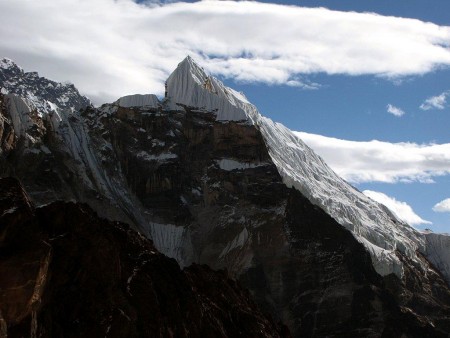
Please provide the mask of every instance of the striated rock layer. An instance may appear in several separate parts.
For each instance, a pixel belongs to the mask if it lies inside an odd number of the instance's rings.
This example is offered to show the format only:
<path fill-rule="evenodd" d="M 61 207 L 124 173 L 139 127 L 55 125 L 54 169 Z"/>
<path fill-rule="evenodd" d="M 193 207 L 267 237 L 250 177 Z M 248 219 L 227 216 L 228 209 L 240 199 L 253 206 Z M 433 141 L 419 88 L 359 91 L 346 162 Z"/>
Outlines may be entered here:
<path fill-rule="evenodd" d="M 227 277 L 225 272 L 214 272 L 206 266 L 194 265 L 182 271 L 175 260 L 167 258 L 156 250 L 150 241 L 124 224 L 101 219 L 87 206 L 74 203 L 57 202 L 35 209 L 19 183 L 13 179 L 0 179 L 0 225 L 0 337 L 226 337 L 290 337 L 287 328 L 275 325 L 271 319 L 262 314 L 250 298 L 249 293 Z"/>
<path fill-rule="evenodd" d="M 188 57 L 167 80 L 167 98 L 157 103 L 154 96 L 130 96 L 98 108 L 89 107 L 79 112 L 56 108 L 61 123 L 53 123 L 55 115 L 44 115 L 21 131 L 11 128 L 14 112 L 3 103 L 1 113 L 9 142 L 5 140 L 0 167 L 4 174 L 19 176 L 35 202 L 41 204 L 60 198 L 86 202 L 104 217 L 128 222 L 153 241 L 157 249 L 185 266 L 195 263 L 206 264 L 215 269 L 226 268 L 230 275 L 245 285 L 262 308 L 287 324 L 295 336 L 335 337 L 342 336 L 406 336 L 411 337 L 446 336 L 450 331 L 450 293 L 447 281 L 445 236 L 425 237 L 397 219 L 385 208 L 366 197 L 333 173 L 320 158 L 288 129 L 265 118 L 244 97 L 207 74 Z M 35 110 L 30 107 L 22 113 L 32 117 Z"/>

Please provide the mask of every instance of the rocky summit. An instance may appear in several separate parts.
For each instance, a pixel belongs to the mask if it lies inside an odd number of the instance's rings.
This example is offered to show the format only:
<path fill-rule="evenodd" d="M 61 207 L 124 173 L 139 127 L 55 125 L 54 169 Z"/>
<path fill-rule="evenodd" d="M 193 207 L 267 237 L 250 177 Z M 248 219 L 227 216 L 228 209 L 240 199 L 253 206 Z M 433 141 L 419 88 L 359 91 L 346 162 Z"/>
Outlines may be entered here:
<path fill-rule="evenodd" d="M 446 337 L 450 332 L 450 236 L 419 232 L 345 182 L 328 167 L 325 162 L 287 128 L 264 117 L 245 97 L 206 73 L 192 58 L 186 57 L 168 78 L 166 96 L 160 100 L 154 95 L 130 95 L 96 108 L 84 98 L 75 96 L 71 107 L 35 95 L 32 100 L 26 95 L 14 91 L 15 75 L 1 81 L 0 129 L 1 151 L 0 168 L 2 175 L 18 177 L 34 203 L 39 206 L 62 200 L 86 203 L 102 217 L 126 223 L 152 241 L 156 249 L 175 260 L 188 273 L 192 264 L 207 265 L 214 270 L 226 269 L 229 276 L 247 288 L 262 311 L 285 323 L 295 337 Z M 42 81 L 22 80 L 21 87 L 24 92 L 40 93 Z M 2 70 L 18 67 L 5 61 Z M 139 292 L 148 292 L 143 283 Z M 46 101 L 49 109 L 41 110 Z M 76 102 L 86 102 L 83 108 Z"/>

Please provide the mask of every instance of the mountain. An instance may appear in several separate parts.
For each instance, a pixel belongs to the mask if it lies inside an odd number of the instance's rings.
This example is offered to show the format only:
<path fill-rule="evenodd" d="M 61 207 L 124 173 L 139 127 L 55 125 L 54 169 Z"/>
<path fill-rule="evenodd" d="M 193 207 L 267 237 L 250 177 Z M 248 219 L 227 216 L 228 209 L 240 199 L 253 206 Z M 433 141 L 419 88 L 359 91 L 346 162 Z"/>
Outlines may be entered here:
<path fill-rule="evenodd" d="M 225 86 L 187 57 L 168 78 L 166 97 L 160 101 L 153 95 L 131 95 L 97 108 L 87 104 L 85 109 L 56 105 L 52 111 L 40 111 L 44 97 L 33 103 L 16 94 L 2 94 L 0 135 L 2 151 L 0 167 L 3 176 L 17 176 L 38 206 L 57 200 L 73 200 L 89 204 L 100 216 L 127 223 L 152 240 L 156 248 L 185 267 L 193 263 L 206 264 L 214 269 L 224 269 L 247 288 L 262 309 L 287 324 L 295 336 L 443 336 L 450 334 L 450 238 L 444 235 L 420 233 L 398 219 L 383 206 L 373 201 L 341 179 L 307 146 L 287 128 L 262 116 L 243 94 Z M 36 84 L 23 82 L 22 88 L 33 88 Z M 17 82 L 13 76 L 7 83 Z"/>
<path fill-rule="evenodd" d="M 100 219 L 88 206 L 71 202 L 55 202 L 39 208 L 34 207 L 17 180 L 9 178 L 0 179 L 0 201 L 0 276 L 0 337 L 138 337 L 289 337 L 287 329 L 274 323 L 260 312 L 246 291 L 227 277 L 225 271 L 214 272 L 206 266 L 194 265 L 181 271 L 177 263 L 158 252 L 150 241 L 124 224 Z"/>
<path fill-rule="evenodd" d="M 58 109 L 77 111 L 91 104 L 90 100 L 80 94 L 73 84 L 63 84 L 49 80 L 39 76 L 37 72 L 25 72 L 10 59 L 4 58 L 0 60 L 0 81 L 3 94 L 15 94 L 32 103 L 33 106 L 37 108 L 40 114 L 47 114 Z"/>

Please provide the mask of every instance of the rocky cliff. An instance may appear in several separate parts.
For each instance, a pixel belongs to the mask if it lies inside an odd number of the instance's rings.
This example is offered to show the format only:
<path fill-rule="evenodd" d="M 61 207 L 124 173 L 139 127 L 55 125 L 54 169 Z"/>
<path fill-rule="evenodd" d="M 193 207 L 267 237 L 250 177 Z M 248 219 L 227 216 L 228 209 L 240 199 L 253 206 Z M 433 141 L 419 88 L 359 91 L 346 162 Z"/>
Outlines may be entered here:
<path fill-rule="evenodd" d="M 3 128 L 1 169 L 4 174 L 19 176 L 37 205 L 56 199 L 72 199 L 87 203 L 104 217 L 127 222 L 151 239 L 158 250 L 177 260 L 180 265 L 206 264 L 215 269 L 226 268 L 230 275 L 245 285 L 262 308 L 287 324 L 295 336 L 408 336 L 412 337 L 445 336 L 450 332 L 450 295 L 445 259 L 447 252 L 442 240 L 427 237 L 398 220 L 385 208 L 369 199 L 341 179 L 310 149 L 286 128 L 263 117 L 243 96 L 208 75 L 191 59 L 187 57 L 167 80 L 167 96 L 162 102 L 152 95 L 129 96 L 97 108 L 90 106 L 80 111 L 56 107 L 53 113 L 38 115 L 32 103 L 13 110 L 8 102 L 23 100 L 16 95 L 4 94 L 2 109 Z M 22 129 L 14 127 L 13 120 L 30 121 Z"/>
<path fill-rule="evenodd" d="M 150 241 L 124 224 L 100 219 L 88 206 L 75 203 L 57 202 L 35 209 L 23 189 L 15 179 L 0 179 L 0 276 L 0 337 L 213 337 L 289 337 L 287 328 L 275 325 L 271 319 L 262 314 L 251 299 L 250 294 L 227 276 L 225 271 L 214 272 L 206 266 L 194 265 L 181 271 L 175 260 L 167 258 L 156 250 Z"/>

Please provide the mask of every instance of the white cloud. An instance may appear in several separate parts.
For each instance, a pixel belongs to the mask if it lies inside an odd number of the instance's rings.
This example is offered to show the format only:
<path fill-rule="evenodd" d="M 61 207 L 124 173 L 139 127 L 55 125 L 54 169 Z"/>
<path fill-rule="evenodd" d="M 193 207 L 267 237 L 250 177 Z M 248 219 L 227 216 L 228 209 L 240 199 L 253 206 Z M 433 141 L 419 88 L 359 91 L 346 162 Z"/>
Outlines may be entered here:
<path fill-rule="evenodd" d="M 440 110 L 444 109 L 447 103 L 447 98 L 450 94 L 450 91 L 445 91 L 439 95 L 428 98 L 424 101 L 420 107 L 420 109 L 425 110 L 436 109 Z"/>
<path fill-rule="evenodd" d="M 383 193 L 369 190 L 366 190 L 362 192 L 367 196 L 376 201 L 384 205 L 394 213 L 397 217 L 411 225 L 432 224 L 432 223 L 423 219 L 418 215 L 414 212 L 410 205 L 405 202 L 399 201 L 392 197 L 388 196 Z"/>
<path fill-rule="evenodd" d="M 444 144 L 389 143 L 374 140 L 365 142 L 343 140 L 329 137 L 301 132 L 295 132 L 299 137 L 325 159 L 329 166 L 346 180 L 353 183 L 374 182 L 386 182 L 390 183 L 401 182 L 412 182 L 433 183 L 433 177 L 450 174 L 450 143 Z"/>
<path fill-rule="evenodd" d="M 450 212 L 450 198 L 448 198 L 438 203 L 433 207 L 433 211 L 438 212 Z"/>
<path fill-rule="evenodd" d="M 400 117 L 404 115 L 406 113 L 403 110 L 397 107 L 390 104 L 388 104 L 387 107 L 387 112 L 392 114 L 397 117 Z"/>
<path fill-rule="evenodd" d="M 130 0 L 42 0 L 38 1 L 20 0 L 1 0 L 0 5 L 0 55 L 14 59 L 27 70 L 39 70 L 42 75 L 58 80 L 70 80 L 98 103 L 132 93 L 163 93 L 163 83 L 168 75 L 188 53 L 215 74 L 244 81 L 303 86 L 298 76 L 316 73 L 359 75 L 370 74 L 394 78 L 410 75 L 427 73 L 443 65 L 450 65 L 450 28 L 416 20 L 383 16 L 371 13 L 340 12 L 321 8 L 303 8 L 295 6 L 268 4 L 251 1 L 203 1 L 192 3 L 161 3 L 150 1 L 145 5 L 139 5 Z"/>

